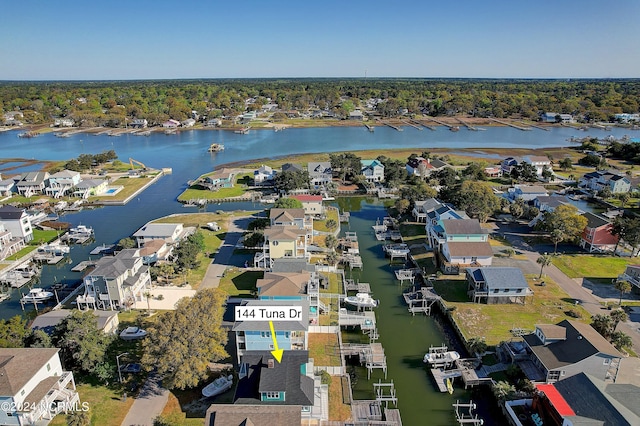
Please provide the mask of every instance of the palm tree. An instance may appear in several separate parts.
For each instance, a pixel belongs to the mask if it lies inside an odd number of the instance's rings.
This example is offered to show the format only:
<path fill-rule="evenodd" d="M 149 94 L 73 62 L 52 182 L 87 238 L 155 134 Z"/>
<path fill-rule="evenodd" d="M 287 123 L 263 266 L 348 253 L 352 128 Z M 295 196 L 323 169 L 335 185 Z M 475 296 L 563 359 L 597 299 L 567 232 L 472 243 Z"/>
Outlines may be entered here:
<path fill-rule="evenodd" d="M 592 317 L 592 321 L 591 326 L 601 335 L 607 339 L 611 336 L 612 331 L 612 327 L 613 321 L 611 316 L 599 314 Z"/>
<path fill-rule="evenodd" d="M 74 410 L 69 412 L 66 416 L 67 425 L 74 426 L 86 426 L 90 424 L 90 417 L 89 412 L 85 411 L 78 410 Z"/>
<path fill-rule="evenodd" d="M 625 333 L 621 332 L 614 332 L 611 336 L 611 342 L 618 350 L 622 350 L 624 348 L 631 347 L 633 344 L 631 337 Z"/>
<path fill-rule="evenodd" d="M 623 322 L 628 320 L 628 316 L 626 312 L 622 309 L 616 309 L 616 310 L 611 311 L 610 316 L 612 320 L 612 329 L 615 330 L 620 322 Z"/>
<path fill-rule="evenodd" d="M 148 291 L 147 290 L 144 294 L 145 297 L 147 302 L 148 312 L 148 316 L 151 316 L 150 303 L 151 296 L 152 296 L 150 292 Z"/>
<path fill-rule="evenodd" d="M 474 338 L 469 339 L 468 344 L 469 351 L 471 354 L 475 354 L 477 356 L 482 356 L 487 349 L 488 346 L 483 338 L 474 337 Z"/>
<path fill-rule="evenodd" d="M 552 263 L 552 256 L 547 254 L 545 254 L 541 256 L 535 261 L 540 265 L 541 265 L 541 271 L 540 269 L 539 279 L 541 279 L 543 272 L 544 268 L 548 266 Z"/>
<path fill-rule="evenodd" d="M 619 291 L 620 291 L 620 295 L 619 304 L 621 307 L 621 300 L 624 293 L 627 293 L 631 291 L 631 284 L 626 280 L 616 280 L 614 284 L 614 288 Z"/>
<path fill-rule="evenodd" d="M 505 381 L 499 381 L 492 386 L 492 390 L 494 394 L 499 401 L 504 401 L 513 395 L 516 391 L 515 387 L 509 383 Z"/>

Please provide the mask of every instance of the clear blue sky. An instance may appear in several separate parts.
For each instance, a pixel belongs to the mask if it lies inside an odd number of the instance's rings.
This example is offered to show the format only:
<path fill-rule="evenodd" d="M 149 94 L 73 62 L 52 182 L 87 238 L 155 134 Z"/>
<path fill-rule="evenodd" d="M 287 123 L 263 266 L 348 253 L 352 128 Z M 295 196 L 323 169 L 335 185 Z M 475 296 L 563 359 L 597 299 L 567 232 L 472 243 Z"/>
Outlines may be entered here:
<path fill-rule="evenodd" d="M 353 0 L 239 1 L 91 0 L 3 0 L 0 15 L 0 80 L 64 80 L 284 77 L 364 77 L 435 77 L 530 78 L 619 78 L 640 77 L 640 0 L 521 0 L 367 1 Z"/>

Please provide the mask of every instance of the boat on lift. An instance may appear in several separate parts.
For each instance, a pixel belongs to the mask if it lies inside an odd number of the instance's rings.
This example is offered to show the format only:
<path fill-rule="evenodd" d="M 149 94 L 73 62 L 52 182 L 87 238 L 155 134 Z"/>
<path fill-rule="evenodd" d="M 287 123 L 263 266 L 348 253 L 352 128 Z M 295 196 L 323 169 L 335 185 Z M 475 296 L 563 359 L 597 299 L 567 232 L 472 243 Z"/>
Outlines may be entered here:
<path fill-rule="evenodd" d="M 349 296 L 344 299 L 345 303 L 349 304 L 358 308 L 376 308 L 380 302 L 377 300 L 372 298 L 370 294 L 366 293 L 358 293 L 354 296 Z"/>
<path fill-rule="evenodd" d="M 33 303 L 44 302 L 54 297 L 54 293 L 49 291 L 45 291 L 44 289 L 40 288 L 32 288 L 29 292 L 20 299 L 21 303 Z"/>

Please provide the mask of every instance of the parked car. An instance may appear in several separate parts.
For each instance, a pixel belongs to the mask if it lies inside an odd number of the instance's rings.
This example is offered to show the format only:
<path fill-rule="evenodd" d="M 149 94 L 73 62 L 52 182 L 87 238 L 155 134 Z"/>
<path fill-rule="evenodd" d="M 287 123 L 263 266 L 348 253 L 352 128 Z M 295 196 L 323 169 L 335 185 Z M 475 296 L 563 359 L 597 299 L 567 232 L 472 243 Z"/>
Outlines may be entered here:
<path fill-rule="evenodd" d="M 129 373 L 133 374 L 140 373 L 141 371 L 141 364 L 135 363 L 129 363 L 121 367 L 120 371 L 123 373 Z"/>
<path fill-rule="evenodd" d="M 206 225 L 209 230 L 214 231 L 218 231 L 220 230 L 220 226 L 216 223 L 218 222 L 210 222 Z"/>

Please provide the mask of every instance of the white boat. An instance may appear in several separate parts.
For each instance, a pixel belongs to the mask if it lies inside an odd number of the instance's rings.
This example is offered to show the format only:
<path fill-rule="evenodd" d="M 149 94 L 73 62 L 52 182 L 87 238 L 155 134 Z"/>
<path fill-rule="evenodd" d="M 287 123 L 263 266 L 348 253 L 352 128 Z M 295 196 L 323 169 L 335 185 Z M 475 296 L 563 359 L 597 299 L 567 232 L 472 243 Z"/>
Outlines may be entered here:
<path fill-rule="evenodd" d="M 147 334 L 148 333 L 144 330 L 138 327 L 135 327 L 131 326 L 133 327 L 128 327 L 123 330 L 120 334 L 120 338 L 124 340 L 136 340 L 144 338 Z"/>
<path fill-rule="evenodd" d="M 59 244 L 45 244 L 47 245 L 40 246 L 37 251 L 40 253 L 54 254 L 52 255 L 62 256 L 70 253 L 70 247 L 65 245 Z"/>
<path fill-rule="evenodd" d="M 227 376 L 222 376 L 214 380 L 214 381 L 203 388 L 202 393 L 204 397 L 212 397 L 216 396 L 225 392 L 231 388 L 233 384 L 233 378 L 232 374 Z"/>
<path fill-rule="evenodd" d="M 208 152 L 216 152 L 223 151 L 225 147 L 224 146 L 223 144 L 213 143 L 209 146 Z"/>
<path fill-rule="evenodd" d="M 366 293 L 358 293 L 354 296 L 349 296 L 344 299 L 345 303 L 347 303 L 353 306 L 360 308 L 374 308 L 378 306 L 379 301 L 372 298 L 370 294 Z"/>
<path fill-rule="evenodd" d="M 460 359 L 460 354 L 455 351 L 449 351 L 445 352 L 430 352 L 424 355 L 423 362 L 433 365 L 434 364 L 451 364 L 456 360 Z"/>
<path fill-rule="evenodd" d="M 46 301 L 50 299 L 54 296 L 53 292 L 43 290 L 42 288 L 32 288 L 28 294 L 24 295 L 21 299 L 21 303 L 27 303 L 42 302 Z"/>
<path fill-rule="evenodd" d="M 79 225 L 76 227 L 70 228 L 69 231 L 70 234 L 91 235 L 93 235 L 93 229 L 84 225 Z"/>

